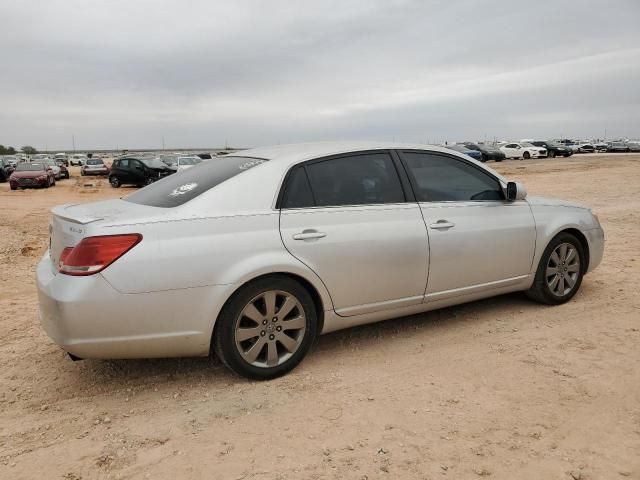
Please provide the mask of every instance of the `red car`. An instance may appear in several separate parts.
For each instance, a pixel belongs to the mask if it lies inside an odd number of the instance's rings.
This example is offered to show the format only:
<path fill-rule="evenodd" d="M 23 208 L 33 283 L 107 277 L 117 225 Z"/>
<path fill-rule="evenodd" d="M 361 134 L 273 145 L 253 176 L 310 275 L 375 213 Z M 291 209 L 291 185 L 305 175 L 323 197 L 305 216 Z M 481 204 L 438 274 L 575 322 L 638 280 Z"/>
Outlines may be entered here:
<path fill-rule="evenodd" d="M 18 188 L 39 187 L 49 188 L 51 186 L 55 185 L 55 179 L 53 171 L 50 167 L 43 163 L 35 162 L 24 162 L 17 165 L 15 170 L 10 176 L 9 181 L 11 190 L 17 190 Z"/>

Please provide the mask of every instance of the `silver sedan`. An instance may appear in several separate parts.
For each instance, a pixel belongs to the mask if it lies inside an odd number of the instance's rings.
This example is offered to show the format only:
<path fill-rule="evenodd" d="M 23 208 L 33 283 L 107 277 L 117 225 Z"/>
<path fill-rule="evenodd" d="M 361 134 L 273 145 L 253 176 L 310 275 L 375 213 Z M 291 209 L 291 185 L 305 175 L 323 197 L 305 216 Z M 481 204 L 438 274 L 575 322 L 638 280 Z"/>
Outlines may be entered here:
<path fill-rule="evenodd" d="M 121 199 L 78 205 L 62 205 L 52 210 L 50 247 L 37 267 L 41 323 L 50 337 L 74 358 L 125 358 L 217 355 L 233 371 L 250 378 L 269 379 L 291 371 L 307 353 L 317 335 L 357 325 L 408 315 L 510 292 L 523 291 L 534 300 L 548 304 L 562 304 L 576 295 L 584 276 L 601 262 L 605 238 L 597 217 L 588 208 L 558 200 L 528 197 L 523 185 L 509 181 L 472 158 L 441 147 L 379 143 L 317 143 L 246 150 L 163 179 Z"/>

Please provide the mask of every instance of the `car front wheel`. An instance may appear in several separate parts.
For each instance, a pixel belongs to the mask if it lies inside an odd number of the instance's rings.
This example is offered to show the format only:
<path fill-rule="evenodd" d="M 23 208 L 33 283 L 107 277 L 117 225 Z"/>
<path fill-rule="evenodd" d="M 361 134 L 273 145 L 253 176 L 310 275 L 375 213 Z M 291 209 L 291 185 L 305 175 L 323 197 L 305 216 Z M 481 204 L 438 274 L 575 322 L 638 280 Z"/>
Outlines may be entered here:
<path fill-rule="evenodd" d="M 530 159 L 531 157 L 530 153 L 528 152 L 524 152 L 523 154 L 523 158 L 526 160 Z"/>
<path fill-rule="evenodd" d="M 580 287 L 586 266 L 586 257 L 583 246 L 576 237 L 566 232 L 562 232 L 553 238 L 545 250 L 540 260 L 533 285 L 527 293 L 529 297 L 539 302 L 554 305 L 565 303 L 573 297 Z"/>
<path fill-rule="evenodd" d="M 312 299 L 307 290 L 294 280 L 284 276 L 271 276 L 249 283 L 236 292 L 223 308 L 217 321 L 213 342 L 213 349 L 225 365 L 234 372 L 247 378 L 264 380 L 278 377 L 291 371 L 306 355 L 316 337 L 317 329 L 317 313 Z"/>
<path fill-rule="evenodd" d="M 117 176 L 111 176 L 109 180 L 110 184 L 113 188 L 119 188 L 121 185 L 121 183 Z"/>

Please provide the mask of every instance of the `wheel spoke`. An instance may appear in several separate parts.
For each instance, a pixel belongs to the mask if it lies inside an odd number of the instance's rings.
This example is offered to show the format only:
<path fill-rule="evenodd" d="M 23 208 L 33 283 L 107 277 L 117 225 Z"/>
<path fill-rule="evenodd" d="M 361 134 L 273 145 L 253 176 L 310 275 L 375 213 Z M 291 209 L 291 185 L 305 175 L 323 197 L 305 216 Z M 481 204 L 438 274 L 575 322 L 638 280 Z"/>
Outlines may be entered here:
<path fill-rule="evenodd" d="M 559 276 L 555 276 L 553 280 L 548 284 L 551 291 L 555 291 L 555 288 L 557 285 L 560 277 Z"/>
<path fill-rule="evenodd" d="M 293 353 L 295 350 L 298 344 L 298 342 L 284 333 L 281 333 L 277 338 L 277 339 L 289 352 Z"/>
<path fill-rule="evenodd" d="M 246 328 L 238 328 L 236 331 L 236 339 L 239 343 L 259 336 L 262 329 L 261 325 L 256 327 Z"/>
<path fill-rule="evenodd" d="M 261 352 L 266 342 L 265 337 L 260 337 L 256 342 L 250 349 L 245 352 L 241 352 L 242 356 L 244 357 L 247 362 L 252 363 L 254 362 Z"/>
<path fill-rule="evenodd" d="M 546 272 L 546 274 L 547 278 L 553 276 L 557 274 L 557 268 L 549 267 L 547 267 Z"/>
<path fill-rule="evenodd" d="M 276 342 L 272 341 L 270 341 L 267 345 L 267 366 L 269 367 L 273 367 L 278 365 L 278 355 Z"/>
<path fill-rule="evenodd" d="M 575 273 L 579 271 L 580 267 L 579 263 L 575 262 L 577 263 L 572 264 L 567 267 L 567 271 L 571 273 Z"/>
<path fill-rule="evenodd" d="M 567 275 L 564 278 L 568 288 L 570 289 L 574 287 L 575 281 L 571 276 Z"/>
<path fill-rule="evenodd" d="M 557 287 L 556 292 L 558 295 L 562 295 L 564 294 L 565 286 L 565 282 L 563 277 L 560 277 Z"/>
<path fill-rule="evenodd" d="M 557 252 L 555 251 L 551 254 L 550 258 L 551 262 L 552 260 L 556 266 L 560 264 L 560 259 Z"/>
<path fill-rule="evenodd" d="M 571 248 L 568 253 L 566 260 L 567 265 L 568 264 L 574 260 L 575 257 L 576 259 L 576 249 L 572 248 Z"/>
<path fill-rule="evenodd" d="M 271 318 L 275 316 L 276 304 L 276 291 L 269 291 L 264 293 L 263 298 L 265 303 L 266 313 L 267 318 Z"/>
<path fill-rule="evenodd" d="M 559 256 L 561 261 L 566 261 L 567 253 L 567 244 L 564 244 L 564 243 L 560 245 L 559 250 Z"/>
<path fill-rule="evenodd" d="M 291 330 L 304 328 L 306 324 L 306 320 L 304 316 L 300 316 L 289 320 L 283 321 L 281 325 L 283 330 Z"/>
<path fill-rule="evenodd" d="M 277 314 L 280 319 L 282 320 L 293 310 L 296 305 L 296 301 L 293 297 L 287 296 L 285 301 L 279 310 Z"/>
<path fill-rule="evenodd" d="M 243 310 L 242 315 L 247 317 L 257 323 L 259 323 L 264 319 L 264 315 L 260 312 L 258 310 L 253 303 L 249 303 Z"/>

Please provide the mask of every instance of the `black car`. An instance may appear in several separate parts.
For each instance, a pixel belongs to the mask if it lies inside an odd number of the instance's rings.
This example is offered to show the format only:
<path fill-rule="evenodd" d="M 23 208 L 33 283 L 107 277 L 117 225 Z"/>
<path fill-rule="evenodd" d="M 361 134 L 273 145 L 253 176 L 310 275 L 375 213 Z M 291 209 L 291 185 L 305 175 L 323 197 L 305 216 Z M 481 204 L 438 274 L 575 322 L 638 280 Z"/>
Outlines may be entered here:
<path fill-rule="evenodd" d="M 543 147 L 547 149 L 549 159 L 557 156 L 570 157 L 573 153 L 572 149 L 559 143 L 550 141 L 534 141 L 529 143 L 539 147 Z"/>
<path fill-rule="evenodd" d="M 111 169 L 109 176 L 109 181 L 112 187 L 117 188 L 124 184 L 131 184 L 141 186 L 150 184 L 175 172 L 175 169 L 170 168 L 158 158 L 139 158 L 127 157 L 114 160 Z"/>
<path fill-rule="evenodd" d="M 12 165 L 8 160 L 0 158 L 0 182 L 6 182 L 14 171 L 14 167 Z"/>
<path fill-rule="evenodd" d="M 499 148 L 491 146 L 484 144 L 464 143 L 464 146 L 471 150 L 475 150 L 481 152 L 481 156 L 480 161 L 485 162 L 492 160 L 499 162 L 503 161 L 507 157 Z"/>

